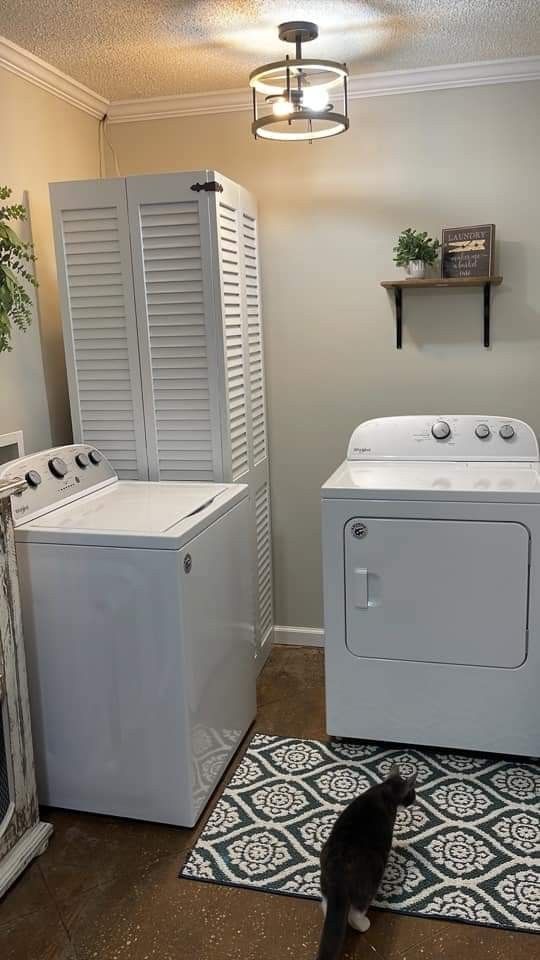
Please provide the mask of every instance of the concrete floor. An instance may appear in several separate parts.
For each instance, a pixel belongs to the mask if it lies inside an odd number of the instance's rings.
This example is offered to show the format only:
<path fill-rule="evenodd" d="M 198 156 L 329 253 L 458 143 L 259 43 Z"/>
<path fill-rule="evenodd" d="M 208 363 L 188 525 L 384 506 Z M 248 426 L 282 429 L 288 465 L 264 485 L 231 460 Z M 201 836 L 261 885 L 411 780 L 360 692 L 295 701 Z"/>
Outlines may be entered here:
<path fill-rule="evenodd" d="M 314 902 L 178 879 L 177 874 L 196 831 L 48 809 L 43 816 L 56 827 L 48 851 L 29 868 L 0 904 L 0 959 L 5 960 L 225 960 L 314 960 L 321 926 L 320 908 Z M 532 960 L 540 955 L 540 941 L 536 936 L 447 922 L 403 917 L 390 913 L 372 912 L 372 929 L 365 935 L 349 933 L 344 960 L 439 960 Z M 264 733 L 324 739 L 323 652 L 317 649 L 276 647 L 259 680 L 259 709 L 255 729 Z"/>

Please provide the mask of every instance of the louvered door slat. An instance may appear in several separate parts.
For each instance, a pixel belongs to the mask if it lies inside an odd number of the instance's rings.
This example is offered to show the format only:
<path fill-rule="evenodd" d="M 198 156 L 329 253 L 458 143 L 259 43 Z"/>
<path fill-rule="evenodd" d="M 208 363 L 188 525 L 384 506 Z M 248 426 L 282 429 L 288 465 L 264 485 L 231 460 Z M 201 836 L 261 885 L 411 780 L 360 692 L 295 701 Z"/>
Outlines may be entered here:
<path fill-rule="evenodd" d="M 242 215 L 242 229 L 243 261 L 248 348 L 249 392 L 250 400 L 252 453 L 254 466 L 267 459 L 265 395 L 263 369 L 263 353 L 257 248 L 257 226 L 255 217 L 244 211 Z"/>
<path fill-rule="evenodd" d="M 147 477 L 139 361 L 131 277 L 131 268 L 125 185 L 122 181 L 104 181 L 100 183 L 53 184 L 51 194 L 58 260 L 74 438 L 96 446 L 106 454 L 121 478 L 134 479 Z"/>
<path fill-rule="evenodd" d="M 221 290 L 224 330 L 225 369 L 229 418 L 229 439 L 231 458 L 232 479 L 237 480 L 244 476 L 249 469 L 248 450 L 244 340 L 241 295 L 240 242 L 238 223 L 238 212 L 229 204 L 220 199 L 218 203 L 217 215 L 221 278 Z"/>

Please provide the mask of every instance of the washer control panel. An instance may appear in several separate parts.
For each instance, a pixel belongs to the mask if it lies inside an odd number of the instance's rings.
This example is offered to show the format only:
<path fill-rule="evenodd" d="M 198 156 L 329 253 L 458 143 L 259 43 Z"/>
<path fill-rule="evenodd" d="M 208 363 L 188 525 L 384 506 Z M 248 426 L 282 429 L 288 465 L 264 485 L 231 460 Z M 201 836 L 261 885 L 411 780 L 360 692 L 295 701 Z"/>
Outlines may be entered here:
<path fill-rule="evenodd" d="M 86 444 L 75 444 L 25 456 L 4 465 L 0 469 L 0 479 L 20 478 L 26 481 L 26 486 L 21 492 L 12 496 L 12 507 L 15 524 L 34 518 L 45 512 L 50 508 L 64 502 L 69 502 L 117 479 L 116 472 L 101 452 Z"/>
<path fill-rule="evenodd" d="M 431 416 L 412 416 L 381 418 L 361 423 L 351 435 L 347 456 L 348 460 L 413 460 L 500 461 L 519 461 L 534 462 L 539 460 L 538 441 L 531 427 L 522 421 L 512 418 L 468 415 L 435 415 Z"/>

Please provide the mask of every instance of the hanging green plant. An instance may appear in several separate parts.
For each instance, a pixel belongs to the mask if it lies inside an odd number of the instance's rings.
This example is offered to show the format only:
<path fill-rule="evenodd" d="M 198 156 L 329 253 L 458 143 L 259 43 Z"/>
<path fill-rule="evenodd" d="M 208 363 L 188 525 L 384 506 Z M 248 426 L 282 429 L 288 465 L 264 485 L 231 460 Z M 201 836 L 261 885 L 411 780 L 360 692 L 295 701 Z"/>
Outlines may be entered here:
<path fill-rule="evenodd" d="M 37 288 L 38 284 L 29 268 L 35 260 L 32 244 L 23 242 L 9 225 L 9 221 L 25 221 L 28 213 L 22 204 L 4 204 L 3 201 L 9 200 L 12 190 L 6 186 L 0 186 L 0 252 L 0 352 L 11 351 L 12 324 L 24 331 L 28 328 L 32 320 L 32 300 L 27 290 L 27 283 Z"/>

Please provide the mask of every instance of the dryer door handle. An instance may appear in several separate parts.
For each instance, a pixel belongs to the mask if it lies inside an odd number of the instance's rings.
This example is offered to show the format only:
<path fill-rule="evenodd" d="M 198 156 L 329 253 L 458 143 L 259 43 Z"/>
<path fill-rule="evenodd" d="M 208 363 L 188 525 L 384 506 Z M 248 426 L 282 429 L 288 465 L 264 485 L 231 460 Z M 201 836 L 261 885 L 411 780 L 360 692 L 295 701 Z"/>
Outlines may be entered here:
<path fill-rule="evenodd" d="M 368 608 L 368 571 L 364 568 L 354 568 L 354 587 L 353 600 L 355 608 Z"/>

